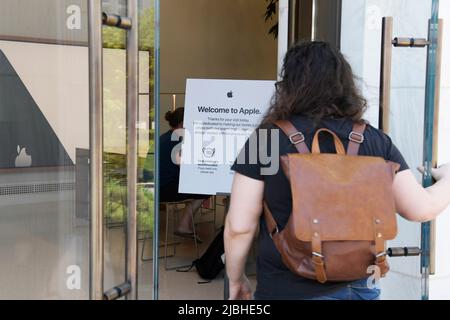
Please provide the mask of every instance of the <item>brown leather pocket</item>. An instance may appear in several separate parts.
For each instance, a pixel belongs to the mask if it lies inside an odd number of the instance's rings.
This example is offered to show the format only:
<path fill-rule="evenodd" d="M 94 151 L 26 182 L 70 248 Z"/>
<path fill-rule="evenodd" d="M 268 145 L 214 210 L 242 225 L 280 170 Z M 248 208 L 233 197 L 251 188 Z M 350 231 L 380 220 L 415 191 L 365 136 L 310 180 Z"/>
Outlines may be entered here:
<path fill-rule="evenodd" d="M 375 265 L 375 255 L 373 242 L 369 241 L 325 241 L 322 246 L 325 265 L 326 274 L 328 281 L 352 281 L 367 278 L 373 273 L 369 267 Z M 273 236 L 273 241 L 281 256 L 284 264 L 294 273 L 302 277 L 310 279 L 317 280 L 314 266 L 312 260 L 311 243 L 297 240 L 288 240 L 292 235 L 284 230 Z M 380 269 L 381 276 L 383 276 L 389 271 L 389 266 L 386 259 L 382 265 L 377 265 Z"/>

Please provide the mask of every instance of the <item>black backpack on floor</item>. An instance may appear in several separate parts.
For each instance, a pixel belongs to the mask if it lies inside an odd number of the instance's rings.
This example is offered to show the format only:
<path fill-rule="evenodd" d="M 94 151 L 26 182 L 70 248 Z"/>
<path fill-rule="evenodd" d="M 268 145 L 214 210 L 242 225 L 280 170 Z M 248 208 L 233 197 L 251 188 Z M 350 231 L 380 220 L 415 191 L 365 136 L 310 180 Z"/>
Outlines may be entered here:
<path fill-rule="evenodd" d="M 198 274 L 202 279 L 210 281 L 216 278 L 219 273 L 223 270 L 225 265 L 222 260 L 222 256 L 224 253 L 224 227 L 222 227 L 220 231 L 216 236 L 202 256 L 198 259 L 194 260 L 190 268 L 186 270 L 176 270 L 182 272 L 188 272 L 195 266 Z"/>

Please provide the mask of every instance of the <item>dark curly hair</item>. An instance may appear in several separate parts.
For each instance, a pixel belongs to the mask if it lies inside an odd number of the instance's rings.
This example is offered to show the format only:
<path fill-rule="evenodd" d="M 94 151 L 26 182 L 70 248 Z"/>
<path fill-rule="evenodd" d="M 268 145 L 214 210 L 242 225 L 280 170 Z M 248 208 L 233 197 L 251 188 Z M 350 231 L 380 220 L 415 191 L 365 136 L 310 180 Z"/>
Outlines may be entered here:
<path fill-rule="evenodd" d="M 178 127 L 182 122 L 183 124 L 184 116 L 184 110 L 183 106 L 172 111 L 168 111 L 165 115 L 166 122 L 167 120 L 172 128 L 174 128 Z"/>
<path fill-rule="evenodd" d="M 285 57 L 282 73 L 282 80 L 276 83 L 276 91 L 272 100 L 271 106 L 264 118 L 263 124 L 286 119 L 293 115 L 300 115 L 308 117 L 316 124 L 325 118 L 349 118 L 355 121 L 360 121 L 367 107 L 367 102 L 360 94 L 356 87 L 351 67 L 342 54 L 326 42 L 316 41 L 299 43 L 290 48 Z"/>

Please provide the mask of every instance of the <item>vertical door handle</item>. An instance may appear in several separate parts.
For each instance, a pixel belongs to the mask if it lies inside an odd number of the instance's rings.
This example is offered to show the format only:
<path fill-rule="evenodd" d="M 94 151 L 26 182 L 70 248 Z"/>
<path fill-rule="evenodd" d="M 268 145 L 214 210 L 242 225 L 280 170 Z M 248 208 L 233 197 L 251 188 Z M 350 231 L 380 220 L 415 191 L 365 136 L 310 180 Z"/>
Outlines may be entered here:
<path fill-rule="evenodd" d="M 380 71 L 380 82 L 379 105 L 379 128 L 384 132 L 388 134 L 389 130 L 390 96 L 391 81 L 392 59 L 392 49 L 393 27 L 393 17 L 383 17 L 382 24 L 381 58 Z"/>
<path fill-rule="evenodd" d="M 138 92 L 139 80 L 138 76 L 139 64 L 139 59 L 138 52 L 139 48 L 138 37 L 138 0 L 128 0 L 128 10 L 127 14 L 130 19 L 133 26 L 127 32 L 127 41 L 126 45 L 127 51 L 126 67 L 127 81 L 127 104 L 126 108 L 127 120 L 127 186 L 128 190 L 127 207 L 127 233 L 126 256 L 126 278 L 131 286 L 131 290 L 126 299 L 136 300 L 138 296 L 137 279 L 137 196 L 137 173 L 138 167 L 137 163 L 138 149 L 138 134 L 137 130 L 138 112 Z"/>
<path fill-rule="evenodd" d="M 435 99 L 435 106 L 433 126 L 433 136 L 432 167 L 437 167 L 438 149 L 438 133 L 439 121 L 440 99 L 441 77 L 442 57 L 443 35 L 443 31 L 444 23 L 443 19 L 439 19 L 438 34 L 437 38 L 436 59 L 436 74 L 435 93 L 434 91 Z M 432 220 L 430 228 L 430 273 L 431 275 L 435 274 L 435 269 L 436 251 L 435 253 L 436 245 L 436 222 Z"/>
<path fill-rule="evenodd" d="M 426 89 L 427 87 L 425 113 L 424 156 L 425 168 L 428 162 L 431 167 L 437 167 L 438 145 L 439 107 L 440 107 L 440 86 L 442 58 L 443 24 L 443 20 L 439 18 L 437 26 L 432 26 L 432 21 L 429 22 L 428 49 L 427 75 L 434 74 L 434 85 L 431 84 L 432 80 L 428 75 L 427 78 Z M 436 240 L 436 223 L 434 219 L 432 222 L 422 224 L 422 232 L 423 238 L 429 238 L 422 240 L 422 245 L 427 256 L 422 259 L 428 259 L 428 271 L 432 276 L 435 272 Z M 423 181 L 424 187 L 430 186 L 433 182 L 431 177 L 424 176 Z M 430 62 L 433 54 L 432 50 L 435 50 L 435 57 L 434 66 Z M 427 92 L 434 87 L 434 91 L 429 93 Z M 431 117 L 430 109 L 433 109 L 433 114 Z M 433 31 L 435 27 L 438 29 Z M 435 36 L 435 40 L 431 38 Z M 430 103 L 432 99 L 433 104 Z M 430 141 L 430 135 L 432 136 Z"/>
<path fill-rule="evenodd" d="M 441 72 L 442 50 L 443 20 L 438 18 L 438 10 L 437 5 L 433 3 L 433 18 L 430 20 L 428 30 L 428 39 L 416 38 L 404 38 L 398 37 L 393 39 L 392 31 L 393 29 L 393 21 L 392 17 L 384 17 L 382 28 L 382 42 L 380 84 L 380 101 L 379 126 L 385 133 L 389 133 L 390 92 L 391 78 L 392 52 L 392 46 L 397 47 L 422 48 L 427 47 L 427 70 L 424 127 L 424 161 L 425 173 L 423 177 L 423 186 L 428 187 L 433 183 L 431 175 L 429 173 L 431 167 L 435 167 L 437 163 L 438 123 L 439 115 L 440 78 Z M 428 278 L 429 274 L 433 274 L 435 270 L 435 222 L 430 222 L 422 223 L 421 228 L 421 249 L 422 299 L 428 299 Z"/>
<path fill-rule="evenodd" d="M 137 132 L 138 96 L 138 0 L 128 0 L 128 17 L 106 14 L 102 12 L 101 0 L 88 0 L 89 20 L 89 72 L 90 138 L 90 200 L 91 230 L 90 241 L 91 249 L 90 278 L 91 285 L 90 298 L 100 300 L 105 298 L 103 278 L 104 274 L 103 193 L 103 59 L 102 24 L 127 29 L 127 57 L 126 64 L 127 82 L 126 86 L 127 98 L 126 112 L 127 118 L 127 228 L 126 253 L 126 279 L 125 283 L 116 287 L 129 287 L 129 290 L 121 290 L 121 294 L 108 295 L 108 297 L 118 297 L 125 294 L 128 299 L 137 299 L 137 220 L 136 207 L 137 185 Z"/>
<path fill-rule="evenodd" d="M 103 71 L 102 21 L 101 1 L 95 0 L 89 0 L 88 3 L 89 71 L 89 109 L 90 117 L 89 121 L 90 135 L 90 155 L 89 184 L 90 192 L 89 206 L 91 222 L 90 237 L 90 299 L 102 300 L 104 291 L 103 278 L 104 269 L 103 232 L 103 79 L 102 75 Z"/>

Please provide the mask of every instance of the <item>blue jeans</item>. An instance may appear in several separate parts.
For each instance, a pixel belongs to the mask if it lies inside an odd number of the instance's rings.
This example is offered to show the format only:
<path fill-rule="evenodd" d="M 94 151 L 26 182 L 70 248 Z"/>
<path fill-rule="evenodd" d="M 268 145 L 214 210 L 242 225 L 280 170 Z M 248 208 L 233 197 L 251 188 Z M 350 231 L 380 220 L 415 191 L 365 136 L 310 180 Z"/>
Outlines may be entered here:
<path fill-rule="evenodd" d="M 352 282 L 345 287 L 338 290 L 325 295 L 316 297 L 309 300 L 380 300 L 380 289 L 375 287 L 373 288 L 367 288 L 367 279 L 363 279 Z"/>

